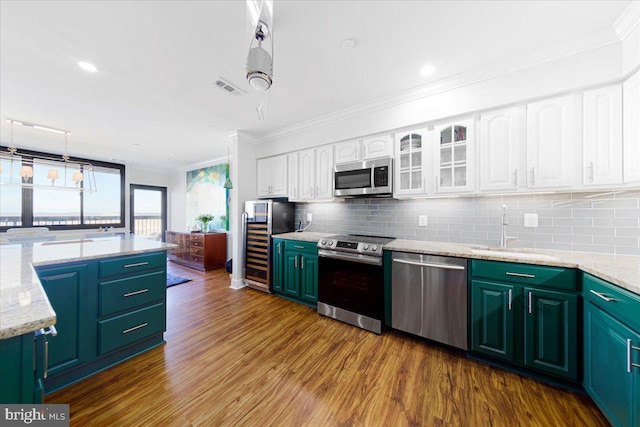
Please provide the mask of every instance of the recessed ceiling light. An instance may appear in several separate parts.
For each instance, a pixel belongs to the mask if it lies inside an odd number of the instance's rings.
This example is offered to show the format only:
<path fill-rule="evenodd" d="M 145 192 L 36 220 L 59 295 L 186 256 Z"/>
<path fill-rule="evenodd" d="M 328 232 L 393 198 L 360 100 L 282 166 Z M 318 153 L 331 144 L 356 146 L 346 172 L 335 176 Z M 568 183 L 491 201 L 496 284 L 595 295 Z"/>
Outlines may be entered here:
<path fill-rule="evenodd" d="M 432 65 L 428 64 L 428 65 L 423 66 L 420 71 L 420 74 L 425 77 L 432 75 L 435 71 L 435 67 Z"/>
<path fill-rule="evenodd" d="M 350 49 L 355 47 L 355 40 L 353 39 L 344 39 L 341 43 L 342 48 L 345 49 Z"/>
<path fill-rule="evenodd" d="M 88 72 L 94 73 L 98 71 L 97 67 L 93 64 L 86 62 L 80 61 L 77 63 L 80 68 Z"/>

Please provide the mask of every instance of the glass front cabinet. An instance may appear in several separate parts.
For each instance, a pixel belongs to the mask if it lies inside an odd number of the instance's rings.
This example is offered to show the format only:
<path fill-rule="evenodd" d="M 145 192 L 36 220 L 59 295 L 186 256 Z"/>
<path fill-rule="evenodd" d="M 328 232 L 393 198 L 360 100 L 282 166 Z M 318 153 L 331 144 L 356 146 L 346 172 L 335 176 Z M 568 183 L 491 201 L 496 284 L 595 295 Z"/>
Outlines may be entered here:
<path fill-rule="evenodd" d="M 436 192 L 441 193 L 472 191 L 474 178 L 473 160 L 474 154 L 474 148 L 473 118 L 467 119 L 435 126 L 434 160 Z"/>
<path fill-rule="evenodd" d="M 395 183 L 394 194 L 397 196 L 423 194 L 429 190 L 425 188 L 426 180 L 429 172 L 426 168 L 429 161 L 428 150 L 426 150 L 428 138 L 428 132 L 425 127 L 424 129 L 417 129 L 396 133 L 394 164 L 395 170 Z"/>

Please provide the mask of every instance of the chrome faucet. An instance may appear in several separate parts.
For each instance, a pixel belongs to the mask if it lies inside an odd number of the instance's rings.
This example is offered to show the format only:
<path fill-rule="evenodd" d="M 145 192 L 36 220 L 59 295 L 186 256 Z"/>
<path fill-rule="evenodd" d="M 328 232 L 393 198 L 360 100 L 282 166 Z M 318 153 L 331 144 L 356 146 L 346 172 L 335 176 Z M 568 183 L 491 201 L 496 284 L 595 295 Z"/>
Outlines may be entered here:
<path fill-rule="evenodd" d="M 514 236 L 508 236 L 506 233 L 506 225 L 508 225 L 508 223 L 506 217 L 506 204 L 503 204 L 502 208 L 501 219 L 501 231 L 500 248 L 507 248 L 507 242 L 510 240 L 514 240 L 517 238 Z"/>

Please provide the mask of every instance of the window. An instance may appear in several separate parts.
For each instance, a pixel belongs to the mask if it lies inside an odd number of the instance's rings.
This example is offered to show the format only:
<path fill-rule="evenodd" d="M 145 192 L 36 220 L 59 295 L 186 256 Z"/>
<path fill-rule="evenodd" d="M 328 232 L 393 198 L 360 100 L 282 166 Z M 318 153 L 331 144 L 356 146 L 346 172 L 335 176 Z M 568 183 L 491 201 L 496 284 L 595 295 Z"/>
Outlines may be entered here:
<path fill-rule="evenodd" d="M 56 169 L 58 173 L 57 183 L 64 185 L 70 183 L 77 168 L 65 167 L 65 163 L 61 161 L 56 165 L 50 161 L 44 162 L 38 160 L 38 156 L 50 158 L 58 155 L 22 150 L 18 153 L 28 154 L 34 157 L 33 166 L 33 187 L 21 187 L 18 172 L 22 166 L 19 157 L 12 162 L 4 159 L 0 160 L 1 171 L 0 198 L 0 232 L 15 227 L 34 227 L 43 226 L 53 230 L 95 228 L 103 226 L 124 227 L 124 199 L 125 165 L 82 159 L 71 159 L 92 163 L 97 191 L 92 193 L 65 189 L 58 187 L 47 178 L 49 169 Z M 8 148 L 0 146 L 0 151 L 6 152 Z"/>

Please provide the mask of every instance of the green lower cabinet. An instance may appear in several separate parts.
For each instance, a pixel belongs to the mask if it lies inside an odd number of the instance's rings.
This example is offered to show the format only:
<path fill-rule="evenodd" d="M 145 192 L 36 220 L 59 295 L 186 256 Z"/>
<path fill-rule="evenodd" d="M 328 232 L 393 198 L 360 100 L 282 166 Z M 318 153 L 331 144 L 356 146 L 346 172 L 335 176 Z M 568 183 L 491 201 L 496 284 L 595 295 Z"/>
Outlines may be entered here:
<path fill-rule="evenodd" d="M 318 282 L 318 258 L 313 256 L 301 255 L 301 262 L 300 260 L 301 270 L 300 295 L 301 299 L 310 303 L 317 303 L 317 296 L 318 292 L 317 288 Z"/>
<path fill-rule="evenodd" d="M 632 366 L 630 373 L 628 363 L 628 339 L 640 346 L 640 336 L 620 322 L 592 304 L 587 302 L 585 309 L 585 340 L 586 348 L 584 361 L 585 365 L 585 376 L 584 383 L 585 389 L 603 411 L 612 424 L 622 426 L 640 426 L 639 402 L 640 396 L 640 374 L 639 369 Z"/>
<path fill-rule="evenodd" d="M 472 333 L 471 346 L 473 351 L 509 362 L 515 361 L 514 346 L 515 339 L 514 332 L 515 311 L 513 303 L 516 291 L 521 294 L 521 290 L 512 285 L 500 284 L 473 280 L 472 285 L 471 307 L 472 319 Z"/>
<path fill-rule="evenodd" d="M 471 268 L 471 316 L 471 352 L 514 366 L 573 381 L 580 380 L 580 362 L 582 341 L 578 334 L 581 323 L 578 317 L 579 296 L 574 271 L 560 268 L 533 266 L 520 264 L 473 260 Z"/>
<path fill-rule="evenodd" d="M 298 261 L 299 255 L 296 253 L 285 253 L 284 258 L 284 274 L 283 293 L 288 296 L 296 298 L 300 296 L 299 288 L 300 276 L 298 265 Z"/>
<path fill-rule="evenodd" d="M 284 262 L 283 258 L 284 250 L 284 241 L 281 239 L 274 239 L 273 244 L 272 269 L 272 288 L 274 292 L 278 293 L 282 293 L 284 289 Z"/>
<path fill-rule="evenodd" d="M 613 426 L 640 427 L 640 314 L 640 297 L 605 281 L 585 273 L 583 278 L 584 316 L 584 388 Z"/>
<path fill-rule="evenodd" d="M 273 287 L 274 292 L 300 302 L 312 305 L 317 305 L 318 261 L 316 243 L 274 239 L 274 255 L 272 260 L 273 280 Z M 278 280 L 281 276 L 282 280 Z"/>
<path fill-rule="evenodd" d="M 89 284 L 86 264 L 46 269 L 38 269 L 38 276 L 57 317 L 56 327 L 58 334 L 48 338 L 48 374 L 52 375 L 85 362 L 89 356 L 91 335 L 95 333 L 95 325 L 86 320 L 92 317 L 87 310 L 94 306 L 90 304 L 90 289 L 95 287 L 95 281 Z"/>
<path fill-rule="evenodd" d="M 0 376 L 1 380 L 0 393 L 0 404 L 39 403 L 34 401 L 34 384 L 35 380 L 34 363 L 34 333 L 29 333 L 23 335 L 1 340 L 0 341 Z"/>
<path fill-rule="evenodd" d="M 525 288 L 524 292 L 527 308 L 524 318 L 525 335 L 524 342 L 524 365 L 529 368 L 555 375 L 578 380 L 578 366 L 577 362 L 579 344 L 577 330 L 578 308 L 578 296 L 574 294 L 530 288 Z"/>

